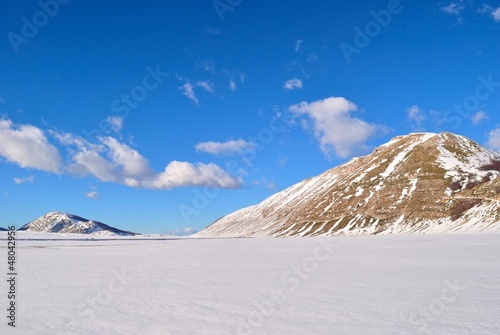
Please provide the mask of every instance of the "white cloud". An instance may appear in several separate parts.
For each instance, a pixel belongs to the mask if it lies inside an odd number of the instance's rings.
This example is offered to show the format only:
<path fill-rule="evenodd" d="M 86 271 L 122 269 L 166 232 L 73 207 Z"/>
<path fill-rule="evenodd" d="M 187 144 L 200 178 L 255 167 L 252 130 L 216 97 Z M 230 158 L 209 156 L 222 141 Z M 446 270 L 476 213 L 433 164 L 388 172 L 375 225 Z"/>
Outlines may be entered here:
<path fill-rule="evenodd" d="M 500 22 L 500 7 L 494 8 L 492 6 L 485 4 L 484 4 L 482 8 L 478 9 L 478 12 L 483 13 L 489 13 L 495 22 Z"/>
<path fill-rule="evenodd" d="M 232 176 L 215 164 L 192 163 L 174 161 L 168 164 L 163 172 L 155 172 L 144 157 L 136 150 L 112 137 L 98 137 L 99 144 L 93 144 L 81 137 L 70 134 L 53 134 L 63 144 L 68 146 L 69 160 L 66 168 L 68 173 L 81 176 L 91 175 L 101 181 L 118 183 L 131 187 L 155 189 L 170 189 L 174 187 L 197 186 L 228 188 L 239 188 L 242 184 L 241 178 Z"/>
<path fill-rule="evenodd" d="M 231 91 L 235 91 L 237 87 L 237 86 L 234 80 L 232 79 L 230 79 L 229 84 L 230 89 Z"/>
<path fill-rule="evenodd" d="M 4 157 L 7 161 L 18 164 L 21 168 L 32 168 L 44 171 L 59 173 L 61 165 L 61 158 L 58 150 L 54 145 L 50 144 L 42 130 L 32 125 L 15 125 L 10 120 L 0 119 L 0 157 Z"/>
<path fill-rule="evenodd" d="M 88 198 L 97 200 L 100 199 L 100 194 L 96 191 L 91 191 L 86 194 L 86 198 L 87 196 Z"/>
<path fill-rule="evenodd" d="M 201 87 L 202 88 L 206 91 L 210 93 L 214 93 L 215 90 L 214 85 L 214 84 L 209 81 L 198 81 L 196 84 L 197 87 Z"/>
<path fill-rule="evenodd" d="M 295 52 L 298 53 L 300 52 L 302 44 L 303 44 L 303 40 L 301 39 L 300 39 L 296 41 L 295 46 Z"/>
<path fill-rule="evenodd" d="M 183 85 L 178 88 L 183 91 L 183 95 L 184 95 L 194 103 L 198 106 L 199 102 L 195 94 L 194 90 L 194 86 L 188 81 Z"/>
<path fill-rule="evenodd" d="M 14 181 L 17 185 L 28 182 L 34 183 L 35 177 L 36 176 L 32 175 L 27 177 L 21 178 L 15 178 L 13 179 Z"/>
<path fill-rule="evenodd" d="M 283 87 L 288 90 L 302 89 L 303 87 L 302 81 L 300 79 L 294 78 L 295 79 L 288 80 L 285 82 Z"/>
<path fill-rule="evenodd" d="M 256 151 L 256 146 L 254 143 L 248 142 L 242 139 L 237 140 L 231 140 L 223 143 L 219 142 L 203 142 L 196 145 L 195 148 L 197 152 L 204 152 L 217 155 L 229 156 L 248 153 Z"/>
<path fill-rule="evenodd" d="M 215 63 L 214 61 L 210 59 L 205 59 L 207 60 L 198 60 L 196 63 L 196 69 L 200 69 L 211 74 L 216 74 L 217 72 L 215 67 Z"/>
<path fill-rule="evenodd" d="M 326 156 L 330 156 L 333 150 L 339 157 L 347 157 L 352 154 L 353 150 L 358 147 L 362 147 L 367 140 L 377 132 L 377 126 L 366 122 L 358 118 L 352 116 L 351 113 L 357 110 L 357 106 L 353 103 L 342 97 L 331 97 L 326 99 L 317 101 L 310 103 L 304 102 L 288 107 L 291 112 L 300 116 L 308 116 L 300 121 L 305 129 L 312 129 L 315 136 L 319 141 L 321 150 Z"/>
<path fill-rule="evenodd" d="M 441 7 L 441 11 L 445 13 L 455 15 L 459 15 L 463 12 L 464 8 L 463 0 L 460 0 L 456 2 L 451 2 L 450 4 Z"/>
<path fill-rule="evenodd" d="M 124 121 L 122 117 L 116 116 L 108 116 L 105 120 L 109 123 L 111 131 L 115 132 L 119 132 L 123 127 L 123 123 Z"/>
<path fill-rule="evenodd" d="M 184 186 L 203 186 L 217 188 L 235 189 L 241 187 L 242 181 L 240 177 L 235 177 L 230 175 L 220 167 L 213 163 L 207 164 L 200 163 L 194 164 L 186 162 L 173 161 L 165 168 L 164 172 L 160 173 L 152 182 L 147 185 L 148 187 L 158 189 L 169 189 Z"/>
<path fill-rule="evenodd" d="M 413 105 L 413 106 L 407 109 L 407 118 L 415 123 L 415 129 L 419 131 L 423 130 L 422 127 L 423 122 L 427 119 L 427 117 L 424 111 L 420 109 L 418 105 Z"/>
<path fill-rule="evenodd" d="M 500 7 L 496 8 L 492 13 L 492 16 L 495 22 L 500 22 Z"/>
<path fill-rule="evenodd" d="M 196 229 L 191 227 L 186 227 L 188 228 L 180 229 L 169 230 L 164 233 L 167 235 L 182 236 L 186 236 L 194 234 L 198 232 L 199 230 Z"/>
<path fill-rule="evenodd" d="M 476 125 L 485 119 L 489 118 L 488 117 L 487 113 L 486 113 L 483 111 L 479 111 L 475 113 L 471 116 L 471 118 L 473 125 Z"/>
<path fill-rule="evenodd" d="M 209 34 L 214 35 L 219 35 L 223 32 L 218 28 L 212 27 L 206 27 L 205 31 Z"/>
<path fill-rule="evenodd" d="M 500 128 L 497 127 L 496 129 L 489 132 L 488 136 L 489 138 L 488 139 L 487 146 L 494 150 L 500 151 Z"/>

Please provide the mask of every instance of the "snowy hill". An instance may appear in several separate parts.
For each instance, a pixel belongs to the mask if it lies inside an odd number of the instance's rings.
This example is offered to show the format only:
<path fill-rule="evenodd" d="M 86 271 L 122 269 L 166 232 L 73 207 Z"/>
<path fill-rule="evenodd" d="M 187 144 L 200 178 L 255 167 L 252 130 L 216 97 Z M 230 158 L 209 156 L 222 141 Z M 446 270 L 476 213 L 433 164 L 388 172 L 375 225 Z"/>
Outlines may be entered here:
<path fill-rule="evenodd" d="M 500 191 L 500 154 L 485 148 L 465 137 L 449 133 L 417 133 L 404 136 L 399 136 L 374 150 L 370 155 L 353 159 L 316 177 L 305 180 L 268 198 L 261 203 L 235 212 L 218 220 L 196 236 L 315 236 L 383 234 L 404 233 L 500 230 L 500 213 L 499 209 Z"/>
<path fill-rule="evenodd" d="M 124 231 L 114 228 L 100 222 L 86 219 L 72 214 L 60 212 L 50 212 L 30 222 L 18 229 L 22 231 L 40 232 L 61 233 L 78 233 L 83 234 L 106 235 L 133 236 L 138 234 L 132 232 Z"/>
<path fill-rule="evenodd" d="M 7 231 L 9 230 L 1 227 L 0 226 L 0 231 Z"/>

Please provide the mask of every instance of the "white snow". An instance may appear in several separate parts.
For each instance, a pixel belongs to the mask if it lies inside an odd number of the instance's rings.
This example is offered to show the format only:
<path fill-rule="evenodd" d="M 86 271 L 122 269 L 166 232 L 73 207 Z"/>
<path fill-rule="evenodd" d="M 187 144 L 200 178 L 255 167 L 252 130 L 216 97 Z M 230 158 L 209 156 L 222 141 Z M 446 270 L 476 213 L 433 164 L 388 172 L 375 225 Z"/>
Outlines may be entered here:
<path fill-rule="evenodd" d="M 228 334 L 317 335 L 418 334 L 489 335 L 500 334 L 500 240 L 498 234 L 452 235 L 375 236 L 359 237 L 272 239 L 188 239 L 161 241 L 132 238 L 113 241 L 18 241 L 17 325 L 15 330 L 8 327 L 5 316 L 0 324 L 0 334 L 46 335 L 75 334 L 127 335 Z M 6 314 L 6 282 L 2 279 L 0 305 Z"/>

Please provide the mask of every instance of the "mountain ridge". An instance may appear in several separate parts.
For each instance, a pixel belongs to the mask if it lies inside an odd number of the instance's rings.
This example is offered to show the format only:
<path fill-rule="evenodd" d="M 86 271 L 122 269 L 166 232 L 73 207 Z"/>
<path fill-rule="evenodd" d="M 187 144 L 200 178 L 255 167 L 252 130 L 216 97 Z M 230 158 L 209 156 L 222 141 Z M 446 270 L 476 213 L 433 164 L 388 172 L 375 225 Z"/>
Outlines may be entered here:
<path fill-rule="evenodd" d="M 91 235 L 110 235 L 131 236 L 140 235 L 133 232 L 121 230 L 110 226 L 98 221 L 90 220 L 84 218 L 70 213 L 62 212 L 49 212 L 34 220 L 24 225 L 17 230 L 22 231 L 40 232 L 57 233 L 75 233 Z"/>
<path fill-rule="evenodd" d="M 430 133 L 415 133 L 395 137 L 388 142 L 378 147 L 369 155 L 354 158 L 317 176 L 307 179 L 269 197 L 260 203 L 234 212 L 216 221 L 196 235 L 201 236 L 311 236 L 358 235 L 429 232 L 470 231 L 497 229 L 499 225 L 495 225 L 500 219 L 498 204 L 500 197 L 500 154 L 486 148 L 463 136 L 445 132 L 440 134 Z"/>

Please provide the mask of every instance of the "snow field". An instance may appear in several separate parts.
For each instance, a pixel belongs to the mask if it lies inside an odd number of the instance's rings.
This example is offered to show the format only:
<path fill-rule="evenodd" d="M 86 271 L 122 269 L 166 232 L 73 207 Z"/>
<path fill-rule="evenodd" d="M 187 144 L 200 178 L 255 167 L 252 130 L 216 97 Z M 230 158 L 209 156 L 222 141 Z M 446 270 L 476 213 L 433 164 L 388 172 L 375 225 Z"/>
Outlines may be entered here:
<path fill-rule="evenodd" d="M 12 330 L 5 321 L 0 324 L 0 334 L 146 334 L 259 334 L 378 334 L 459 334 L 500 335 L 500 259 L 500 234 L 451 234 L 444 235 L 374 236 L 319 238 L 187 239 L 160 241 L 151 240 L 81 241 L 18 241 L 18 327 Z M 6 307 L 6 286 L 4 282 L 0 287 L 0 305 Z M 5 253 L 5 241 L 0 241 L 1 250 Z M 6 268 L 4 259 L 0 266 Z"/>

